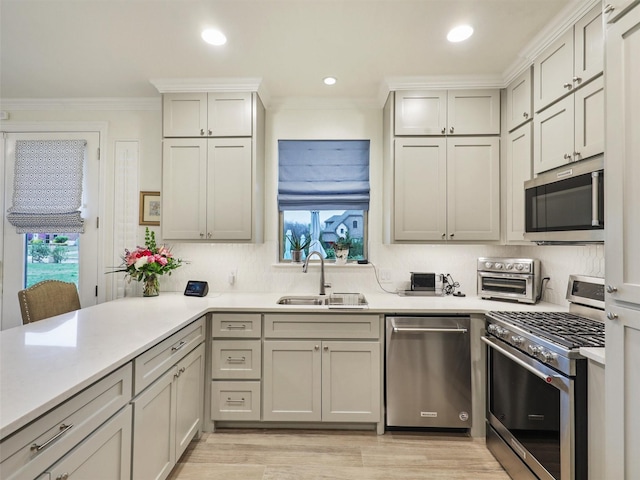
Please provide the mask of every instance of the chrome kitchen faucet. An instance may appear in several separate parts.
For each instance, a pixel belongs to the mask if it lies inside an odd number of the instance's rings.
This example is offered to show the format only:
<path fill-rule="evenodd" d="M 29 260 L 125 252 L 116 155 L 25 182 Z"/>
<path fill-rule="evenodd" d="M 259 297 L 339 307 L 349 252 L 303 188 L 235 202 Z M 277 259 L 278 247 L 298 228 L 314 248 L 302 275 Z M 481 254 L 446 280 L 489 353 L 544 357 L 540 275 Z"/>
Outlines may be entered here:
<path fill-rule="evenodd" d="M 303 266 L 303 273 L 307 273 L 307 271 L 309 260 L 314 254 L 318 256 L 321 262 L 320 284 L 320 288 L 319 295 L 326 295 L 325 288 L 330 288 L 331 286 L 330 284 L 326 284 L 325 282 L 324 259 L 321 253 L 317 251 L 311 251 L 307 257 Z"/>

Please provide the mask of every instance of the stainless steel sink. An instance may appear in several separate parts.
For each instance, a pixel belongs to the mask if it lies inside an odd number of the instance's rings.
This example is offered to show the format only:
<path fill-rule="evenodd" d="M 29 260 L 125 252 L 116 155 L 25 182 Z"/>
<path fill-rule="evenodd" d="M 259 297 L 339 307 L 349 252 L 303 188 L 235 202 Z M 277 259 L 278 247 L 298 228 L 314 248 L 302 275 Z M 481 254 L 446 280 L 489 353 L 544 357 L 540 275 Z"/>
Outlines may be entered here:
<path fill-rule="evenodd" d="M 327 296 L 312 296 L 308 295 L 298 296 L 294 295 L 281 297 L 276 303 L 280 305 L 305 306 L 327 306 L 330 308 L 367 308 L 368 304 L 364 295 L 360 293 L 335 293 Z"/>
<path fill-rule="evenodd" d="M 326 305 L 328 299 L 327 297 L 313 296 L 284 296 L 279 299 L 277 303 L 281 305 Z"/>

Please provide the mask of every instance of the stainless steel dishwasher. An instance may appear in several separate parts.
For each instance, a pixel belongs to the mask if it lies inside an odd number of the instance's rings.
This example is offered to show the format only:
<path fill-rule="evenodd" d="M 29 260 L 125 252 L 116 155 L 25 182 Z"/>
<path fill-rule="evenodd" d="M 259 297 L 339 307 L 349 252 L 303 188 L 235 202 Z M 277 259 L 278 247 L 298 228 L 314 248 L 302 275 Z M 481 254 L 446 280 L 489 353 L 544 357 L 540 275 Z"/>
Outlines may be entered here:
<path fill-rule="evenodd" d="M 469 316 L 440 315 L 436 316 L 407 316 L 386 318 L 386 425 L 392 427 L 425 427 L 471 429 L 471 381 Z"/>

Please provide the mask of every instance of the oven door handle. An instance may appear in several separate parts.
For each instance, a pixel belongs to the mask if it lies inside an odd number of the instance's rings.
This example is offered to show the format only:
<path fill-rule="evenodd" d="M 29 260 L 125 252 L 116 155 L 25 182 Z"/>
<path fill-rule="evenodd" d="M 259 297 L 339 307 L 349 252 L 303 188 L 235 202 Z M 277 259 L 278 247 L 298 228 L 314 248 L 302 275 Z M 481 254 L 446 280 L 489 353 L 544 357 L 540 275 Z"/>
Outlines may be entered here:
<path fill-rule="evenodd" d="M 557 375 L 548 375 L 540 371 L 523 361 L 515 355 L 504 349 L 491 340 L 482 335 L 481 340 L 485 343 L 516 363 L 547 383 L 561 389 L 564 384 L 561 377 Z"/>

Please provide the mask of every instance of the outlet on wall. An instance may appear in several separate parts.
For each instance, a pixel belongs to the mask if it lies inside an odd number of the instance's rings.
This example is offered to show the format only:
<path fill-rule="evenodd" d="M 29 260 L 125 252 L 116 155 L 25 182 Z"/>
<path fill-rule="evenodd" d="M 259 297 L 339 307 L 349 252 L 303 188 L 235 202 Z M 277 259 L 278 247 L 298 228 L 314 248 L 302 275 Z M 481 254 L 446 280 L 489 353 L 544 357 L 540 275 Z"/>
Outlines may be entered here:
<path fill-rule="evenodd" d="M 391 273 L 390 269 L 380 269 L 379 271 L 380 281 L 383 282 L 387 283 L 391 282 Z"/>

